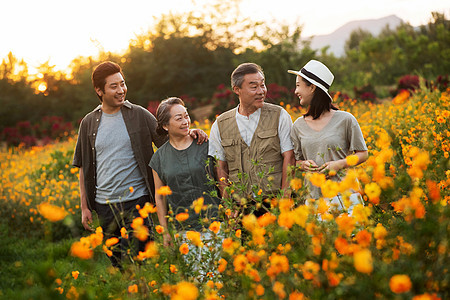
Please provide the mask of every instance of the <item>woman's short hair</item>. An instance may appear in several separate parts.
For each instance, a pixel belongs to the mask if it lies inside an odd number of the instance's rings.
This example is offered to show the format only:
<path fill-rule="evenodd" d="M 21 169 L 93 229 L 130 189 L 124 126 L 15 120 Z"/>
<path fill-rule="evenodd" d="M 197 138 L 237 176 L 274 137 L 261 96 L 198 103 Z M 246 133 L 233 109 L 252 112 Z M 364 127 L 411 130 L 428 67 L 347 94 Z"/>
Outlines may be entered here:
<path fill-rule="evenodd" d="M 104 93 L 105 91 L 106 78 L 111 75 L 118 73 L 120 73 L 124 79 L 125 79 L 124 75 L 123 75 L 121 67 L 117 64 L 113 62 L 109 61 L 107 61 L 100 64 L 96 67 L 95 68 L 92 74 L 92 80 L 94 88 L 100 88 Z M 102 98 L 96 93 L 98 98 L 102 101 Z"/>
<path fill-rule="evenodd" d="M 244 76 L 248 74 L 250 74 L 261 73 L 264 77 L 264 73 L 262 67 L 254 63 L 242 63 L 232 72 L 231 77 L 231 88 L 237 87 L 241 88 L 244 80 Z"/>
<path fill-rule="evenodd" d="M 157 128 L 157 132 L 162 135 L 167 134 L 167 132 L 163 127 L 163 126 L 168 125 L 171 117 L 170 111 L 173 105 L 181 105 L 185 108 L 185 103 L 179 98 L 175 97 L 171 97 L 161 101 L 161 102 L 158 107 L 156 112 L 156 116 L 158 124 Z"/>
<path fill-rule="evenodd" d="M 322 89 L 318 88 L 316 88 L 308 110 L 304 116 L 312 116 L 313 119 L 318 119 L 324 111 L 330 111 L 331 109 L 335 110 L 339 109 L 333 105 L 330 98 Z M 302 79 L 309 87 L 312 83 L 309 82 L 309 81 L 302 77 Z"/>

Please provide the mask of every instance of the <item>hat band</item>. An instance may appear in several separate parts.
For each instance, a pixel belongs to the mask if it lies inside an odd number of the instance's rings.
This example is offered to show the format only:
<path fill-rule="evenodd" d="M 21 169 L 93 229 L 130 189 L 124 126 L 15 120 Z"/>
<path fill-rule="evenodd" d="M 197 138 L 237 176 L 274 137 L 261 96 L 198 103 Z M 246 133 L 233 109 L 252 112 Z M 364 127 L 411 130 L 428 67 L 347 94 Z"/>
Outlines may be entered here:
<path fill-rule="evenodd" d="M 321 84 L 327 89 L 331 88 L 330 87 L 330 85 L 328 84 L 320 78 L 314 74 L 308 71 L 304 68 L 302 68 L 301 71 L 301 73 L 312 79 Z"/>

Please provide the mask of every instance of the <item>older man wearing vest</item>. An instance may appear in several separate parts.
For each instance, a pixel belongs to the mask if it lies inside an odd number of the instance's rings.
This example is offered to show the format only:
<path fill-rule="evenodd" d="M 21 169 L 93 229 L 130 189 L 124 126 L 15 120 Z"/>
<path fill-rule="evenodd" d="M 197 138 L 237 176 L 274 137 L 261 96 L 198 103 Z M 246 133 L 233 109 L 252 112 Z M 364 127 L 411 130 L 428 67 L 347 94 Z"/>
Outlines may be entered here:
<path fill-rule="evenodd" d="M 267 90 L 263 70 L 259 65 L 252 63 L 243 63 L 234 70 L 231 76 L 231 86 L 233 91 L 239 98 L 239 106 L 220 115 L 212 126 L 210 136 L 209 155 L 216 157 L 218 161 L 217 173 L 218 177 L 228 179 L 232 182 L 246 185 L 245 193 L 250 197 L 261 189 L 265 196 L 275 195 L 280 190 L 288 186 L 287 179 L 287 167 L 294 164 L 293 146 L 290 137 L 292 121 L 286 110 L 279 106 L 264 102 L 266 97 Z M 222 197 L 226 197 L 225 190 L 227 180 L 220 180 L 219 185 Z M 264 177 L 258 176 L 264 171 Z"/>

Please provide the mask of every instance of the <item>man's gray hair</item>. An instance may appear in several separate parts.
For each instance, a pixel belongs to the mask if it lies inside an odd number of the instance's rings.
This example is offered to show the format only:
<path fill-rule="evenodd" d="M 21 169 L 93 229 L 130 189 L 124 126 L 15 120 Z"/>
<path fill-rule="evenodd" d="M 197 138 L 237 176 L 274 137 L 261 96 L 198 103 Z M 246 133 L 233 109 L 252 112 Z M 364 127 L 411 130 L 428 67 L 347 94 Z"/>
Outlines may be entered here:
<path fill-rule="evenodd" d="M 232 72 L 231 77 L 231 88 L 237 87 L 241 88 L 244 80 L 244 76 L 248 74 L 250 74 L 261 73 L 264 77 L 264 73 L 262 67 L 254 63 L 242 63 Z"/>

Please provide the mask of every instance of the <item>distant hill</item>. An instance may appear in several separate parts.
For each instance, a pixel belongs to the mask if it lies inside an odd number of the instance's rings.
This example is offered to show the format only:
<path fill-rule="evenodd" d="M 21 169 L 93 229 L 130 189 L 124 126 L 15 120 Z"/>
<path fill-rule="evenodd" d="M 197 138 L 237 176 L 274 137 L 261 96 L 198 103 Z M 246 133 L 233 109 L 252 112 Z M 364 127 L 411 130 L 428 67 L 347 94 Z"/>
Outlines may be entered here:
<path fill-rule="evenodd" d="M 333 53 L 338 57 L 344 55 L 344 47 L 345 43 L 350 36 L 351 32 L 360 28 L 367 31 L 371 32 L 375 36 L 379 34 L 386 25 L 389 25 L 390 29 L 394 29 L 404 21 L 395 15 L 391 15 L 378 19 L 372 19 L 352 21 L 347 23 L 331 33 L 326 35 L 319 35 L 311 37 L 311 48 L 319 50 L 328 45 L 330 46 L 329 51 Z"/>

